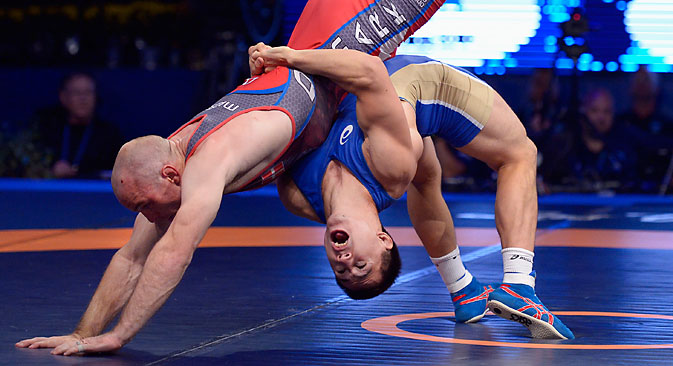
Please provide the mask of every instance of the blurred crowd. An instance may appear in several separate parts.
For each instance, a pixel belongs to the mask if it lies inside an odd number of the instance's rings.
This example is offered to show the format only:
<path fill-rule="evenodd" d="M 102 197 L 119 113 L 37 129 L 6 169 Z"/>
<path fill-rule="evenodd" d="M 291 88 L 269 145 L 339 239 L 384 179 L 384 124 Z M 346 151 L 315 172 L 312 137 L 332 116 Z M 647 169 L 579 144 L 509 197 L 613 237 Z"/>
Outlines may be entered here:
<path fill-rule="evenodd" d="M 527 100 L 523 103 L 524 107 L 516 111 L 527 131 L 528 135 L 538 148 L 538 189 L 542 194 L 556 192 L 631 192 L 660 194 L 671 191 L 673 168 L 673 118 L 665 113 L 661 103 L 661 91 L 658 74 L 650 73 L 646 67 L 641 67 L 637 72 L 630 75 L 629 103 L 625 106 L 616 105 L 612 90 L 602 87 L 593 87 L 581 95 L 576 95 L 578 102 L 563 102 L 560 97 L 558 80 L 552 69 L 538 69 L 530 77 Z M 461 191 L 468 190 L 495 190 L 495 178 L 487 167 L 438 141 L 438 151 L 443 168 L 445 190 Z"/>
<path fill-rule="evenodd" d="M 74 65 L 115 68 L 120 67 L 142 67 L 150 70 L 159 67 L 184 67 L 192 69 L 203 69 L 214 45 L 230 41 L 236 37 L 235 31 L 244 28 L 238 1 L 226 2 L 211 0 L 119 0 L 115 1 L 103 0 L 80 1 L 76 0 L 35 0 L 28 2 L 4 2 L 0 7 L 0 34 L 9 35 L 0 41 L 0 66 L 70 66 Z"/>

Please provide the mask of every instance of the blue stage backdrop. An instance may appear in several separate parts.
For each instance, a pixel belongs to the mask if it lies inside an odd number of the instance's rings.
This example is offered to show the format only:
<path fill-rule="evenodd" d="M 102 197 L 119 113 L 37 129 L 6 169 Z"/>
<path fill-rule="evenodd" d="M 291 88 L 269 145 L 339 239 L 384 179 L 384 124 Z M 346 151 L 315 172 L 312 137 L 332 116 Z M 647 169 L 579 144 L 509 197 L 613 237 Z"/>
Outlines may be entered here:
<path fill-rule="evenodd" d="M 558 43 L 563 41 L 566 45 L 586 47 L 586 51 L 577 59 L 577 68 L 581 71 L 635 72 L 640 65 L 648 65 L 652 72 L 673 72 L 673 1 L 667 0 L 494 0 L 447 0 L 438 13 L 422 28 L 400 47 L 399 54 L 425 55 L 457 66 L 470 67 L 478 74 L 528 73 L 531 68 L 546 67 L 555 67 L 562 70 L 573 68 L 573 61 Z M 285 36 L 289 38 L 292 27 L 306 1 L 298 0 L 286 0 Z M 561 24 L 568 21 L 586 24 L 585 31 L 578 35 L 571 35 L 562 31 Z M 575 8 L 581 9 L 579 13 L 573 18 Z"/>

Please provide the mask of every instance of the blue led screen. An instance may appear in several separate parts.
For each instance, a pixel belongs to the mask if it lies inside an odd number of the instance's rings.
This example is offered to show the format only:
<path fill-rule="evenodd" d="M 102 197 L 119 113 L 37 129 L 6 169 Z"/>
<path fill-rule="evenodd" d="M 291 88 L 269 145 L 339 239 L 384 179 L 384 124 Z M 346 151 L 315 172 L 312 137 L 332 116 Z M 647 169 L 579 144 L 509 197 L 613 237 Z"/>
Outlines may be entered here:
<path fill-rule="evenodd" d="M 470 67 L 478 74 L 503 74 L 514 71 L 542 67 L 555 67 L 559 69 L 571 69 L 575 66 L 582 71 L 636 71 L 640 65 L 646 65 L 654 72 L 673 72 L 673 0 L 447 0 L 435 16 L 422 28 L 400 47 L 398 53 L 425 55 L 459 66 Z M 565 37 L 560 24 L 570 20 L 575 7 L 581 9 L 582 20 L 588 22 L 588 31 L 577 37 Z M 287 0 L 285 33 L 287 37 L 306 0 Z M 575 62 L 559 45 L 559 38 L 567 45 L 577 44 L 586 47 L 586 52 L 580 55 Z"/>

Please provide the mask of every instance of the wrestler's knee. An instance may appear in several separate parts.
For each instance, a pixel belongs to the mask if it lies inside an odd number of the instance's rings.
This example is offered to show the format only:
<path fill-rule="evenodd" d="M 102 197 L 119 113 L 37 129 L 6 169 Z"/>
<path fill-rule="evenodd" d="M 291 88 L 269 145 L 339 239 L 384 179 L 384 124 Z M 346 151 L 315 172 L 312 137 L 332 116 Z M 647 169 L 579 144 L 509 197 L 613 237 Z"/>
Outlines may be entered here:
<path fill-rule="evenodd" d="M 525 163 L 534 167 L 537 165 L 537 155 L 538 151 L 536 146 L 531 139 L 524 135 L 521 145 L 519 155 L 520 153 L 520 161 Z"/>
<path fill-rule="evenodd" d="M 497 171 L 502 167 L 508 165 L 516 165 L 529 167 L 534 170 L 537 164 L 537 147 L 527 136 L 524 131 L 508 142 L 502 151 L 494 155 L 492 160 L 487 164 L 493 169 Z"/>

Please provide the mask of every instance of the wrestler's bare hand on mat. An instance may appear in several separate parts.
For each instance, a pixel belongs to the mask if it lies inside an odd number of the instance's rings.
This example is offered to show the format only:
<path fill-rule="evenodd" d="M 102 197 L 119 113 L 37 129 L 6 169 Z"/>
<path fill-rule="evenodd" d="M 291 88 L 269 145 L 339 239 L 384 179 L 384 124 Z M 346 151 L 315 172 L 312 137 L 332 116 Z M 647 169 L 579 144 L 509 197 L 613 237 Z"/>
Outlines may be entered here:
<path fill-rule="evenodd" d="M 55 348 L 51 353 L 55 355 L 63 355 L 67 356 L 77 354 L 89 353 L 108 352 L 117 350 L 122 347 L 122 343 L 118 337 L 110 333 L 107 333 L 100 336 L 84 338 L 78 335 L 73 335 L 46 337 L 37 337 L 21 341 L 16 343 L 16 347 L 33 349 L 42 348 Z"/>
<path fill-rule="evenodd" d="M 70 342 L 64 343 L 54 349 L 51 353 L 55 355 L 61 355 L 68 356 L 76 354 L 110 352 L 120 349 L 123 345 L 121 340 L 113 333 L 106 333 L 100 336 L 85 338 L 80 341 Z"/>
<path fill-rule="evenodd" d="M 20 341 L 15 344 L 16 347 L 23 348 L 37 349 L 38 348 L 54 348 L 68 342 L 74 343 L 84 338 L 77 334 L 71 334 L 69 335 L 60 336 L 44 337 L 36 337 Z"/>

